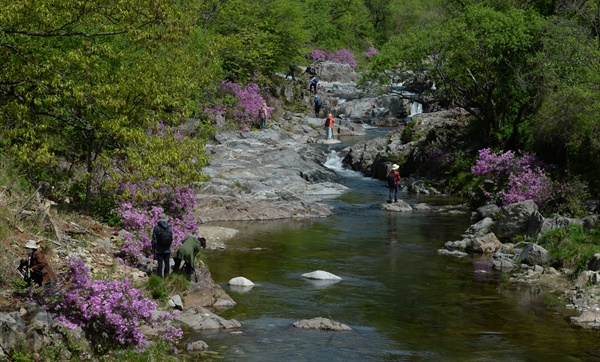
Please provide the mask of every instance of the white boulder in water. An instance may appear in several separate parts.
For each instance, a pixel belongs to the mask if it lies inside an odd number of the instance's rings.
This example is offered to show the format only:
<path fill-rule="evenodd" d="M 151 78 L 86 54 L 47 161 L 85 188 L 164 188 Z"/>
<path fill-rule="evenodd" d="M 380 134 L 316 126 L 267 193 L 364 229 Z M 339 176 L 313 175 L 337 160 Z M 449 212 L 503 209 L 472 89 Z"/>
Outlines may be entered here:
<path fill-rule="evenodd" d="M 341 280 L 342 278 L 335 275 L 331 273 L 324 271 L 319 270 L 309 273 L 305 273 L 300 276 L 310 279 L 321 280 Z"/>
<path fill-rule="evenodd" d="M 248 279 L 243 277 L 237 277 L 230 279 L 228 283 L 229 285 L 238 286 L 246 286 L 244 287 L 250 286 L 254 286 L 254 283 Z"/>

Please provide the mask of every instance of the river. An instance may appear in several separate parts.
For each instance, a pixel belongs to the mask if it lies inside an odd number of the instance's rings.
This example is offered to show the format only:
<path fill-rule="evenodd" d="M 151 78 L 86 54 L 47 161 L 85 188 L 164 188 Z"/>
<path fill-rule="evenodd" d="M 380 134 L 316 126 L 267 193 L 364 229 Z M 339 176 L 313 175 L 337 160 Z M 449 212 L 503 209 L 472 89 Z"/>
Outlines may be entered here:
<path fill-rule="evenodd" d="M 228 227 L 240 229 L 241 233 L 228 243 L 228 249 L 207 251 L 204 258 L 215 281 L 221 285 L 237 303 L 235 307 L 220 314 L 223 318 L 239 320 L 242 334 L 221 331 L 192 336 L 191 340 L 202 339 L 225 360 L 258 361 L 594 361 L 599 344 L 598 332 L 573 329 L 563 316 L 545 306 L 558 300 L 551 295 L 530 287 L 508 285 L 500 272 L 492 271 L 486 262 L 474 256 L 462 258 L 438 255 L 437 251 L 446 241 L 457 240 L 470 224 L 468 215 L 442 215 L 428 211 L 393 213 L 380 210 L 379 205 L 388 197 L 384 183 L 342 168 L 338 153 L 331 151 L 326 165 L 340 175 L 340 182 L 349 187 L 349 193 L 328 202 L 334 207 L 335 215 L 325 219 L 227 223 Z M 323 332 L 302 330 L 291 326 L 294 321 L 324 316 L 350 326 L 352 332 Z M 437 196 L 417 197 L 402 192 L 401 198 L 409 204 L 425 202 L 434 205 L 461 203 L 457 199 Z M 300 274 L 322 269 L 343 278 L 333 285 L 304 279 Z M 227 281 L 236 276 L 244 276 L 256 284 L 250 291 L 235 290 L 227 285 Z"/>

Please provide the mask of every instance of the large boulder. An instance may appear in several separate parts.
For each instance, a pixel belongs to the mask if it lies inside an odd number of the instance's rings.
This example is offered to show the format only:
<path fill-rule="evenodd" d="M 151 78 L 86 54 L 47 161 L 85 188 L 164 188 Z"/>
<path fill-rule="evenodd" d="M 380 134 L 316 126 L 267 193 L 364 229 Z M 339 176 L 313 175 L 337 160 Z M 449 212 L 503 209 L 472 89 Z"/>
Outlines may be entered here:
<path fill-rule="evenodd" d="M 207 309 L 200 307 L 194 307 L 186 310 L 177 316 L 175 320 L 183 324 L 196 332 L 205 330 L 232 329 L 236 329 L 241 327 L 241 324 L 235 320 L 227 320 L 213 313 Z"/>
<path fill-rule="evenodd" d="M 534 243 L 519 243 L 515 245 L 515 249 L 520 249 L 522 250 L 518 257 L 518 260 L 525 264 L 532 266 L 538 265 L 543 266 L 547 266 L 551 264 L 553 260 L 546 249 L 539 245 Z"/>
<path fill-rule="evenodd" d="M 333 82 L 348 83 L 356 82 L 357 78 L 357 74 L 352 67 L 347 64 L 343 64 L 329 61 L 324 61 L 320 62 L 317 62 L 311 65 L 307 70 L 318 76 L 320 80 L 329 82 Z"/>
<path fill-rule="evenodd" d="M 213 307 L 221 309 L 227 309 L 236 305 L 235 301 L 224 291 L 222 287 L 214 282 L 210 273 L 206 267 L 199 268 L 196 268 L 191 277 L 191 282 L 187 293 L 184 298 L 184 305 L 187 307 Z"/>
<path fill-rule="evenodd" d="M 583 225 L 583 221 L 579 219 L 570 218 L 556 214 L 554 214 L 548 218 L 544 218 L 538 211 L 532 215 L 528 232 L 527 231 L 527 236 L 537 239 L 552 230 L 563 229 L 567 229 L 571 225 Z"/>
<path fill-rule="evenodd" d="M 516 236 L 526 234 L 529 228 L 530 220 L 533 214 L 539 210 L 533 199 L 520 202 L 505 206 L 500 209 L 500 214 L 493 229 L 493 231 L 500 240 L 510 239 Z"/>

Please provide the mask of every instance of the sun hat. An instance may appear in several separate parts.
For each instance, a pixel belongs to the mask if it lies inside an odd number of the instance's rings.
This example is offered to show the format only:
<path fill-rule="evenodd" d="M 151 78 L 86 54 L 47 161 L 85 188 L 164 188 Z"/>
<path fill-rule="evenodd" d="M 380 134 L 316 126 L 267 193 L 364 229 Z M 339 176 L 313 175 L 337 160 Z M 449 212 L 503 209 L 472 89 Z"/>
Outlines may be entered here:
<path fill-rule="evenodd" d="M 38 246 L 35 240 L 30 240 L 32 239 L 28 240 L 27 241 L 24 247 L 30 249 L 37 249 L 38 247 Z"/>
<path fill-rule="evenodd" d="M 399 167 L 397 164 L 393 164 L 392 169 L 392 170 L 396 170 L 400 168 Z"/>
<path fill-rule="evenodd" d="M 163 213 L 161 213 L 158 218 L 157 222 L 161 222 L 162 221 L 166 222 L 168 221 L 168 217 Z"/>

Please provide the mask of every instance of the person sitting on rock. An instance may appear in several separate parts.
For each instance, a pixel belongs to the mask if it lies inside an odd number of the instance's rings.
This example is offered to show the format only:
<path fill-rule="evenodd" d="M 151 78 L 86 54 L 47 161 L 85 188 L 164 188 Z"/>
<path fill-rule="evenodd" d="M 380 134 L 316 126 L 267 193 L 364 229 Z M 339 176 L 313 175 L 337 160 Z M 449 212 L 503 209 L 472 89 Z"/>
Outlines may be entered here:
<path fill-rule="evenodd" d="M 34 283 L 38 286 L 44 286 L 52 282 L 56 279 L 56 275 L 47 261 L 44 253 L 40 247 L 37 244 L 35 240 L 28 240 L 24 246 L 28 254 L 27 260 L 22 260 L 21 264 L 27 267 L 26 278 L 25 278 L 28 284 Z"/>
<path fill-rule="evenodd" d="M 184 262 L 183 267 L 186 275 L 191 275 L 194 271 L 194 261 L 197 255 L 201 250 L 206 248 L 206 238 L 200 237 L 188 236 L 183 242 L 181 246 L 173 255 L 174 263 L 173 271 L 178 272 L 182 266 L 182 262 Z"/>

